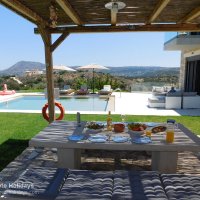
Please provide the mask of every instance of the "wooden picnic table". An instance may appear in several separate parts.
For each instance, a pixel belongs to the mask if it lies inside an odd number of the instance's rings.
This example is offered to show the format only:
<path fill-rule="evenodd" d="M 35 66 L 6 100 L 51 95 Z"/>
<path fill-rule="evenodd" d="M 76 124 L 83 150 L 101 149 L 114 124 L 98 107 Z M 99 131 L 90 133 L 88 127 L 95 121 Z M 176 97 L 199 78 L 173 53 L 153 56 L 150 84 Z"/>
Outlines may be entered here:
<path fill-rule="evenodd" d="M 57 148 L 58 162 L 58 167 L 63 168 L 67 168 L 76 169 L 80 168 L 81 160 L 81 150 L 90 149 L 112 150 L 131 151 L 148 151 L 152 152 L 152 170 L 161 172 L 162 173 L 175 173 L 177 166 L 178 152 L 187 151 L 200 151 L 200 139 L 185 127 L 181 124 L 178 124 L 178 127 L 175 131 L 175 138 L 174 142 L 169 144 L 165 142 L 165 138 L 163 134 L 152 134 L 152 142 L 147 144 L 135 144 L 130 140 L 124 143 L 117 143 L 112 140 L 113 135 L 121 135 L 129 137 L 132 137 L 127 130 L 122 133 L 115 133 L 110 131 L 104 130 L 101 133 L 109 136 L 109 139 L 104 143 L 94 143 L 88 140 L 88 136 L 95 133 L 88 132 L 88 130 L 85 126 L 87 122 L 81 122 L 81 126 L 77 126 L 77 123 L 72 121 L 55 121 L 50 124 L 29 141 L 29 145 L 32 147 Z M 80 135 L 84 134 L 84 139 L 80 141 L 76 142 L 68 140 L 68 136 L 73 135 Z"/>

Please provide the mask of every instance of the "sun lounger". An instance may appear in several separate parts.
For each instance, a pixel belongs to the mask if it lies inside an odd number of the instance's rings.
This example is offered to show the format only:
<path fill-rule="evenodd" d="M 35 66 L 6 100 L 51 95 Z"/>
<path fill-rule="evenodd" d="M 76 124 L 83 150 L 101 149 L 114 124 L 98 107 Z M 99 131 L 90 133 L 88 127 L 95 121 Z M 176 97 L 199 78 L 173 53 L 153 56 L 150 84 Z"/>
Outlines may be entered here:
<path fill-rule="evenodd" d="M 75 91 L 69 87 L 71 86 L 69 85 L 65 85 L 64 88 L 59 91 L 61 95 L 62 94 L 64 95 L 68 94 L 67 95 L 72 93 Z"/>
<path fill-rule="evenodd" d="M 76 92 L 77 95 L 85 95 L 89 93 L 87 86 L 88 85 L 82 85 L 79 91 L 78 89 Z"/>
<path fill-rule="evenodd" d="M 112 92 L 111 85 L 104 85 L 103 90 L 102 88 L 99 92 L 99 95 L 110 95 Z"/>

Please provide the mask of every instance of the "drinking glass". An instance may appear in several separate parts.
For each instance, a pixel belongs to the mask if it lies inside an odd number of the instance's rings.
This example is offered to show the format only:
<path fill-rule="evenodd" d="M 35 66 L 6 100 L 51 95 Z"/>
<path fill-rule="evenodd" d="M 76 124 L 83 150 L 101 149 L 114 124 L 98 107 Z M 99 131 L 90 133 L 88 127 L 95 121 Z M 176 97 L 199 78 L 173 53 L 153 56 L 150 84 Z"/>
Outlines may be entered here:
<path fill-rule="evenodd" d="M 176 126 L 174 125 L 176 124 L 171 123 L 167 123 L 166 138 L 166 142 L 169 143 L 173 143 L 174 141 L 174 130 Z"/>
<path fill-rule="evenodd" d="M 126 117 L 126 115 L 125 114 L 121 114 L 121 120 L 124 124 Z"/>
<path fill-rule="evenodd" d="M 145 131 L 145 135 L 150 138 L 151 138 L 152 130 L 150 129 L 146 129 Z"/>

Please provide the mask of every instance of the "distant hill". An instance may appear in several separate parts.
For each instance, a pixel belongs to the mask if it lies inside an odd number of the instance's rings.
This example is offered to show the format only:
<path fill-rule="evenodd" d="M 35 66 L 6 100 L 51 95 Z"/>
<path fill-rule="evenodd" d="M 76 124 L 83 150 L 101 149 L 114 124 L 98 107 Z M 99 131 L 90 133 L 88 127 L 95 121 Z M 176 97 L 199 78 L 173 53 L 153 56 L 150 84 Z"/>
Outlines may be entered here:
<path fill-rule="evenodd" d="M 124 66 L 122 67 L 107 67 L 111 70 L 102 70 L 102 72 L 111 74 L 111 75 L 115 76 L 134 77 L 138 78 L 141 77 L 150 77 L 169 76 L 179 76 L 179 68 L 165 67 L 145 66 Z M 0 71 L 0 76 L 7 75 L 12 75 L 23 76 L 25 72 L 26 71 L 36 69 L 41 70 L 45 70 L 45 64 L 39 62 L 21 61 L 15 64 L 9 68 L 5 70 Z M 77 66 L 72 66 L 72 68 L 75 68 L 79 66 Z"/>
<path fill-rule="evenodd" d="M 25 71 L 36 69 L 40 70 L 44 70 L 45 69 L 45 65 L 43 63 L 37 62 L 25 61 L 22 61 L 18 62 L 12 66 L 5 70 L 0 71 L 0 75 L 2 76 L 3 75 L 16 75 L 20 76 L 24 75 Z"/>
<path fill-rule="evenodd" d="M 180 68 L 174 67 L 164 67 L 146 66 L 130 66 L 126 67 L 127 66 L 123 67 L 109 67 L 110 70 L 107 72 L 111 74 L 111 75 L 118 76 L 135 77 L 150 77 L 167 76 L 179 76 L 179 74 Z"/>

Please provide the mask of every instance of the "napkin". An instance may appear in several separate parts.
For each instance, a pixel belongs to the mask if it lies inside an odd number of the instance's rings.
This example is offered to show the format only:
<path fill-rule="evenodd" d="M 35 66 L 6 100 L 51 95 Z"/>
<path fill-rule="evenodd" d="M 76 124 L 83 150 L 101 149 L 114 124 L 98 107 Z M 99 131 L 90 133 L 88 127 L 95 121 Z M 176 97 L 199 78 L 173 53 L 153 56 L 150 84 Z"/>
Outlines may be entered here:
<path fill-rule="evenodd" d="M 88 139 L 89 141 L 98 143 L 102 143 L 107 141 L 108 137 L 103 135 L 93 135 L 95 136 L 90 136 Z"/>
<path fill-rule="evenodd" d="M 116 136 L 112 138 L 113 141 L 117 143 L 121 143 L 126 142 L 130 139 L 129 138 L 124 136 Z"/>
<path fill-rule="evenodd" d="M 83 139 L 84 137 L 84 135 L 72 135 L 68 136 L 68 139 L 72 141 L 79 141 Z"/>
<path fill-rule="evenodd" d="M 139 138 L 135 138 L 134 137 L 133 142 L 139 144 L 144 144 L 151 143 L 152 142 L 150 138 L 148 137 L 137 137 Z"/>
<path fill-rule="evenodd" d="M 159 123 L 150 122 L 146 122 L 145 124 L 150 127 L 153 127 L 159 125 Z"/>

